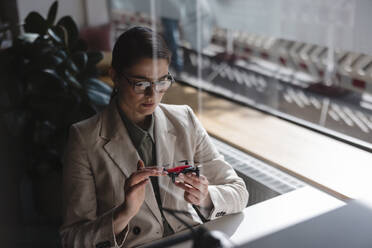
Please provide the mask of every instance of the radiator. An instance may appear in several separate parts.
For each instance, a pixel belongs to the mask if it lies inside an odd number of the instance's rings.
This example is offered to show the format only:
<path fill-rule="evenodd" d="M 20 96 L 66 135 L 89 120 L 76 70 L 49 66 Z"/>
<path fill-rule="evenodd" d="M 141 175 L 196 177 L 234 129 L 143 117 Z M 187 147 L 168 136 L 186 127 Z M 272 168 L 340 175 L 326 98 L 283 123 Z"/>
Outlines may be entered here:
<path fill-rule="evenodd" d="M 211 136 L 212 141 L 228 163 L 234 168 L 237 173 L 245 182 L 250 195 L 249 198 L 248 206 L 255 204 L 285 193 L 289 192 L 307 185 L 305 183 L 270 165 L 219 140 Z"/>

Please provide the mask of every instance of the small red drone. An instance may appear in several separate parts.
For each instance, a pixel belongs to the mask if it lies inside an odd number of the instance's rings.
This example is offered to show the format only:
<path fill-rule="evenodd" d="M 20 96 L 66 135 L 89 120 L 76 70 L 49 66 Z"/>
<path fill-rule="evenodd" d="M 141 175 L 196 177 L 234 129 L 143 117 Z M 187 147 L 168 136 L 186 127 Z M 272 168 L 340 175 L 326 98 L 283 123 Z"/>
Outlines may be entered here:
<path fill-rule="evenodd" d="M 175 179 L 180 173 L 184 173 L 183 174 L 195 172 L 198 177 L 199 177 L 199 168 L 195 166 L 189 165 L 186 164 L 186 165 L 179 166 L 171 168 L 168 169 L 164 168 L 164 171 L 167 171 L 169 177 L 171 177 L 173 183 L 175 183 Z"/>

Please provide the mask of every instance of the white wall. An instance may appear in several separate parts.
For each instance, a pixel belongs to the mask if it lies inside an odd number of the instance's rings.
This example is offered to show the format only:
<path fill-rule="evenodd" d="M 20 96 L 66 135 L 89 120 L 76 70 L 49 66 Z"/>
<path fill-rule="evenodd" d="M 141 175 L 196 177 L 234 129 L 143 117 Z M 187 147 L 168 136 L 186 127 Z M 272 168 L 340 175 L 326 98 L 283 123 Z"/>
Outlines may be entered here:
<path fill-rule="evenodd" d="M 79 27 L 85 26 L 85 13 L 84 0 L 59 0 L 59 3 L 57 19 L 65 15 L 71 15 Z M 32 11 L 36 11 L 40 13 L 43 17 L 47 17 L 48 10 L 51 5 L 55 0 L 18 0 L 19 16 L 21 24 L 26 17 L 28 13 Z"/>
<path fill-rule="evenodd" d="M 108 0 L 85 0 L 86 3 L 87 23 L 89 26 L 93 26 L 107 23 L 109 21 L 107 1 L 110 1 Z"/>

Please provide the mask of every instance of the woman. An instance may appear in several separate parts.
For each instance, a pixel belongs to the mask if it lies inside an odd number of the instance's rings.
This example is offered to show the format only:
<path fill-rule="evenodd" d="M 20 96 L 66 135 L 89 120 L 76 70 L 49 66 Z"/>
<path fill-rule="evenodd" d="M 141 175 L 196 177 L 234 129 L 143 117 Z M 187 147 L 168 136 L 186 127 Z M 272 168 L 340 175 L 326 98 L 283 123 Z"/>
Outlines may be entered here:
<path fill-rule="evenodd" d="M 173 79 L 168 70 L 171 55 L 163 39 L 149 28 L 135 27 L 128 30 L 119 37 L 113 50 L 111 76 L 115 84 L 114 95 L 110 104 L 104 111 L 84 121 L 72 125 L 64 158 L 64 223 L 61 229 L 62 244 L 66 247 L 129 247 L 146 243 L 186 228 L 172 216 L 160 210 L 159 206 L 189 212 L 180 217 L 191 225 L 201 224 L 204 218 L 208 220 L 227 214 L 241 211 L 247 205 L 248 195 L 244 183 L 223 159 L 211 142 L 207 134 L 189 107 L 160 104 L 162 97 L 171 84 Z M 182 161 L 201 165 L 201 173 L 199 177 L 194 173 L 180 174 L 174 184 L 162 168 L 179 165 Z"/>

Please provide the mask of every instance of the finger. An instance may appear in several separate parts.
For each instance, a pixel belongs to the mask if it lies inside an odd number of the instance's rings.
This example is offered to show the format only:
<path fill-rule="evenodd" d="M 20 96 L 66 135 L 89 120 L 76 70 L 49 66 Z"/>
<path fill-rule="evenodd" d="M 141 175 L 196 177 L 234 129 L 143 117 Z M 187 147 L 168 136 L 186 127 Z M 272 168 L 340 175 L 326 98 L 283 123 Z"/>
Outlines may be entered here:
<path fill-rule="evenodd" d="M 149 181 L 149 179 L 144 179 L 146 180 L 140 181 L 140 182 L 136 184 L 131 186 L 129 190 L 131 192 L 135 192 L 143 188 Z"/>
<path fill-rule="evenodd" d="M 165 167 L 153 166 L 147 166 L 144 168 L 149 169 L 162 169 Z"/>
<path fill-rule="evenodd" d="M 149 169 L 154 169 L 159 171 L 162 172 L 163 175 L 167 175 L 169 173 L 163 168 L 165 167 L 151 166 L 147 166 L 144 168 Z"/>
<path fill-rule="evenodd" d="M 132 174 L 128 180 L 129 180 L 129 185 L 131 186 L 136 184 L 151 176 L 158 176 L 162 175 L 162 172 L 158 170 L 150 170 L 145 169 L 138 171 Z"/>
<path fill-rule="evenodd" d="M 179 176 L 184 182 L 189 184 L 198 189 L 201 190 L 202 186 L 201 188 L 201 183 L 198 177 L 195 177 L 190 174 L 183 175 L 185 174 L 181 173 Z"/>
<path fill-rule="evenodd" d="M 162 170 L 150 169 L 143 169 L 143 170 L 136 172 L 133 174 L 133 177 L 139 178 L 143 178 L 151 176 L 157 176 L 162 175 Z"/>
<path fill-rule="evenodd" d="M 199 199 L 202 198 L 204 198 L 202 192 L 195 188 L 187 184 L 177 181 L 176 180 L 175 185 L 184 190 L 188 193 L 193 195 L 195 197 Z"/>
<path fill-rule="evenodd" d="M 140 170 L 144 168 L 145 166 L 143 161 L 141 160 L 139 160 L 137 164 L 137 170 Z"/>
<path fill-rule="evenodd" d="M 140 166 L 140 170 L 152 170 L 163 171 L 164 169 L 164 167 L 158 166 L 146 166 L 142 167 L 142 165 Z M 144 163 L 141 161 L 142 162 L 141 164 L 142 164 Z M 140 162 L 140 161 L 138 162 L 139 164 Z"/>
<path fill-rule="evenodd" d="M 180 188 L 186 191 L 192 186 L 190 186 L 185 184 L 179 181 L 175 181 L 175 185 Z"/>
<path fill-rule="evenodd" d="M 200 175 L 198 178 L 196 175 L 197 174 L 191 176 L 195 178 L 193 179 L 197 181 L 197 184 L 195 185 L 200 191 L 204 193 L 205 192 L 208 190 L 209 181 L 208 180 L 204 175 Z"/>
<path fill-rule="evenodd" d="M 200 182 L 204 184 L 207 184 L 208 186 L 209 182 L 208 180 L 204 175 L 200 175 L 199 178 Z"/>
<path fill-rule="evenodd" d="M 150 168 L 146 167 L 140 170 L 135 172 L 136 174 L 148 171 L 153 172 L 163 173 L 163 171 L 164 171 L 162 167 L 152 167 Z"/>
<path fill-rule="evenodd" d="M 194 195 L 190 194 L 187 192 L 185 192 L 184 195 L 184 199 L 188 202 L 195 205 L 199 205 L 200 204 L 200 200 L 196 197 Z"/>

